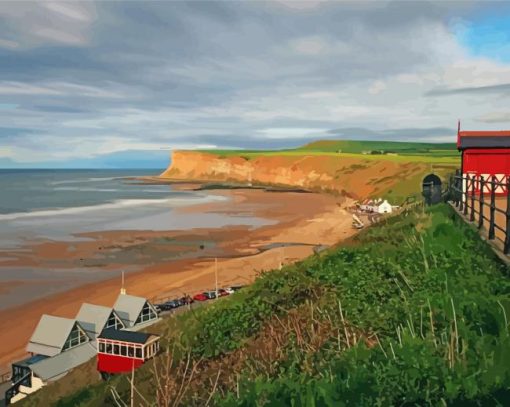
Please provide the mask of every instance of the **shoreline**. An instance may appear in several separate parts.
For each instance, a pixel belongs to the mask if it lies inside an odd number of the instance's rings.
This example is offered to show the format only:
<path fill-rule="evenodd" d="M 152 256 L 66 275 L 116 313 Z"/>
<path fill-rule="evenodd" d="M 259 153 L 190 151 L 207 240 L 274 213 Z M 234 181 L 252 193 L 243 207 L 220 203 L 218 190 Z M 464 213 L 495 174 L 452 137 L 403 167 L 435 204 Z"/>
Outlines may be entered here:
<path fill-rule="evenodd" d="M 109 242 L 123 253 L 125 240 L 144 241 L 145 247 L 155 250 L 152 240 L 172 236 L 190 240 L 192 235 L 196 238 L 213 238 L 219 248 L 210 248 L 202 257 L 192 258 L 156 259 L 150 264 L 142 265 L 139 270 L 126 273 L 125 284 L 128 293 L 154 299 L 187 293 L 191 294 L 211 288 L 214 284 L 214 257 L 218 256 L 219 284 L 224 286 L 250 283 L 260 271 L 278 268 L 282 262 L 286 264 L 300 260 L 314 253 L 314 246 L 335 244 L 344 239 L 353 235 L 356 231 L 351 228 L 351 216 L 340 206 L 338 198 L 325 194 L 308 193 L 297 196 L 298 192 L 284 192 L 277 197 L 278 192 L 249 189 L 210 190 L 213 194 L 231 196 L 230 201 L 198 204 L 178 209 L 178 213 L 198 214 L 206 212 L 212 213 L 235 214 L 250 212 L 255 216 L 275 221 L 275 223 L 254 228 L 237 226 L 212 229 L 206 227 L 187 231 L 110 231 L 86 234 L 93 240 L 78 245 L 77 255 L 96 254 L 99 235 L 104 239 L 100 243 Z M 73 318 L 83 302 L 89 302 L 101 305 L 112 306 L 120 290 L 120 272 L 114 268 L 112 273 L 105 267 L 105 273 L 113 274 L 102 280 L 86 284 L 14 307 L 0 310 L 0 316 L 4 322 L 0 340 L 4 345 L 0 353 L 0 366 L 4 370 L 9 363 L 24 356 L 26 344 L 41 315 L 45 313 L 65 317 Z M 57 257 L 61 256 L 61 249 L 70 242 L 52 242 L 44 250 Z M 284 249 L 277 244 L 285 244 Z"/>

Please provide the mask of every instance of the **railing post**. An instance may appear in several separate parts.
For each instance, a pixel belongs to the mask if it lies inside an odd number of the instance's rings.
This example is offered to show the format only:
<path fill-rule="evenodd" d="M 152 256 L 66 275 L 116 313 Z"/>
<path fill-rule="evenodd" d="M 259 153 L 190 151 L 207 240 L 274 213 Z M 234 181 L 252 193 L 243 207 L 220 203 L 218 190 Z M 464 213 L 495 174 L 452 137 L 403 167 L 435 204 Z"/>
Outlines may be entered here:
<path fill-rule="evenodd" d="M 469 183 L 470 177 L 467 173 L 466 177 L 466 181 L 464 195 L 464 214 L 466 217 L 468 213 L 468 209 L 469 187 Z"/>
<path fill-rule="evenodd" d="M 485 185 L 484 178 L 482 175 L 480 178 L 480 185 L 479 206 L 479 214 L 478 227 L 481 228 L 483 227 L 484 219 L 483 213 L 484 203 L 484 191 Z"/>
<path fill-rule="evenodd" d="M 506 218 L 505 239 L 504 250 L 504 254 L 509 254 L 510 252 L 510 197 L 509 193 L 510 187 L 510 176 L 506 175 L 506 194 L 507 199 Z"/>
<path fill-rule="evenodd" d="M 455 205 L 461 212 L 462 210 L 462 177 L 459 170 L 455 170 Z"/>
<path fill-rule="evenodd" d="M 475 218 L 475 194 L 476 180 L 475 175 L 473 175 L 472 180 L 472 187 L 471 202 L 471 206 L 470 221 L 473 222 L 474 222 Z"/>
<path fill-rule="evenodd" d="M 490 207 L 490 217 L 489 224 L 490 222 L 488 236 L 489 240 L 493 240 L 495 237 L 495 209 L 496 207 L 495 202 L 495 198 L 496 180 L 495 176 L 492 176 L 491 184 Z"/>

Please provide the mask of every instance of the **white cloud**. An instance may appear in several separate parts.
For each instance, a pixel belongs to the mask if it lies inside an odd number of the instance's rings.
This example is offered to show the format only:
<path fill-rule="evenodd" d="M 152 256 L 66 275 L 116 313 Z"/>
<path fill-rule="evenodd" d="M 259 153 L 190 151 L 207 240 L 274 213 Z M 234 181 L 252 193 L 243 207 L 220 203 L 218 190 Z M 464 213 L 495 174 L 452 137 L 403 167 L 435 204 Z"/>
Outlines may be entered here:
<path fill-rule="evenodd" d="M 510 111 L 498 111 L 496 112 L 490 112 L 477 118 L 478 121 L 488 123 L 510 123 Z"/>
<path fill-rule="evenodd" d="M 0 2 L 0 24 L 10 28 L 11 41 L 17 44 L 17 47 L 24 48 L 50 44 L 60 44 L 82 46 L 88 43 L 92 25 L 97 17 L 94 2 L 42 2 L 17 1 L 19 2 Z"/>
<path fill-rule="evenodd" d="M 8 40 L 0 38 L 0 48 L 7 48 L 14 49 L 19 47 L 19 43 L 15 41 Z"/>
<path fill-rule="evenodd" d="M 271 139 L 299 138 L 302 138 L 320 134 L 322 134 L 328 129 L 320 128 L 268 128 L 266 129 L 260 130 L 256 132 L 264 136 L 264 138 Z"/>
<path fill-rule="evenodd" d="M 60 43 L 72 45 L 82 45 L 87 43 L 87 37 L 83 33 L 66 31 L 61 30 L 47 27 L 33 29 L 33 33 L 38 37 Z"/>
<path fill-rule="evenodd" d="M 45 2 L 41 4 L 49 10 L 50 10 L 67 18 L 80 21 L 89 22 L 93 20 L 94 14 L 91 10 L 84 7 L 83 3 L 75 2 L 71 2 Z"/>
<path fill-rule="evenodd" d="M 9 95 L 38 95 L 61 96 L 82 96 L 100 98 L 119 98 L 124 96 L 120 93 L 102 88 L 83 85 L 73 83 L 59 82 L 35 83 L 36 84 L 10 81 L 0 81 L 0 94 Z"/>
<path fill-rule="evenodd" d="M 377 80 L 372 83 L 368 90 L 369 93 L 373 95 L 376 95 L 387 89 L 387 87 L 385 83 L 383 81 Z"/>

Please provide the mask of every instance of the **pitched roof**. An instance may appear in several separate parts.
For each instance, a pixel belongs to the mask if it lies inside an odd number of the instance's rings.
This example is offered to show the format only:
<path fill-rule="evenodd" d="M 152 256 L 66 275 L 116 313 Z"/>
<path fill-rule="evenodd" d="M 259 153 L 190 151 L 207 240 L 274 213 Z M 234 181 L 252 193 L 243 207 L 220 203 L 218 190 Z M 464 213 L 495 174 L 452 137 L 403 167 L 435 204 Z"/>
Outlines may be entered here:
<path fill-rule="evenodd" d="M 76 319 L 80 324 L 88 333 L 92 333 L 96 336 L 102 331 L 106 324 L 112 312 L 116 314 L 113 308 L 86 303 L 83 303 L 76 317 Z"/>
<path fill-rule="evenodd" d="M 71 331 L 76 321 L 72 319 L 57 317 L 43 314 L 27 346 L 27 351 L 30 352 L 51 356 L 58 354 L 61 350 Z"/>
<path fill-rule="evenodd" d="M 96 355 L 96 349 L 89 343 L 85 343 L 55 356 L 47 358 L 30 365 L 30 369 L 40 378 L 44 381 L 47 381 L 52 379 L 56 379 L 70 370 L 86 362 Z"/>
<path fill-rule="evenodd" d="M 113 307 L 116 312 L 126 325 L 128 327 L 132 327 L 135 323 L 143 307 L 147 301 L 145 298 L 141 297 L 134 296 L 126 294 L 120 294 L 117 299 Z"/>
<path fill-rule="evenodd" d="M 121 341 L 134 343 L 145 344 L 152 335 L 147 333 L 119 330 L 109 328 L 104 330 L 99 336 L 98 339 L 108 339 Z"/>
<path fill-rule="evenodd" d="M 457 136 L 457 146 L 460 151 L 467 148 L 510 148 L 510 130 L 496 131 L 461 131 L 460 127 Z"/>

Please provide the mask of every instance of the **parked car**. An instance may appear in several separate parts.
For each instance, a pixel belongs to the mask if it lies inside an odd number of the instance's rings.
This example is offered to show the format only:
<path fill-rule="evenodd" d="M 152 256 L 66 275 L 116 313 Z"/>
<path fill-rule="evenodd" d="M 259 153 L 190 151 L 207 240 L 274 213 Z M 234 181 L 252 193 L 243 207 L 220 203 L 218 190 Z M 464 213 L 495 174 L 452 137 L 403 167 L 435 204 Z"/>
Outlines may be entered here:
<path fill-rule="evenodd" d="M 204 294 L 206 293 L 198 293 L 200 294 L 196 294 L 193 298 L 194 301 L 205 301 L 209 299 L 209 297 Z"/>
<path fill-rule="evenodd" d="M 225 292 L 230 295 L 231 293 L 232 295 L 235 291 L 232 287 L 228 287 L 224 289 Z"/>
<path fill-rule="evenodd" d="M 219 289 L 218 292 L 218 296 L 221 297 L 230 295 L 230 293 L 225 289 Z"/>
<path fill-rule="evenodd" d="M 215 299 L 216 297 L 216 292 L 214 291 L 207 291 L 203 293 L 207 298 L 208 299 Z"/>
<path fill-rule="evenodd" d="M 180 305 L 185 305 L 192 304 L 194 302 L 193 298 L 192 298 L 188 295 L 187 295 L 180 298 L 179 301 L 182 304 Z"/>
<path fill-rule="evenodd" d="M 169 310 L 169 308 L 165 303 L 160 303 L 162 304 L 156 304 L 155 307 L 159 314 L 161 311 L 165 311 Z"/>
<path fill-rule="evenodd" d="M 171 309 L 177 308 L 181 306 L 182 305 L 179 300 L 180 299 L 175 299 L 173 300 L 167 301 L 165 304 Z"/>

